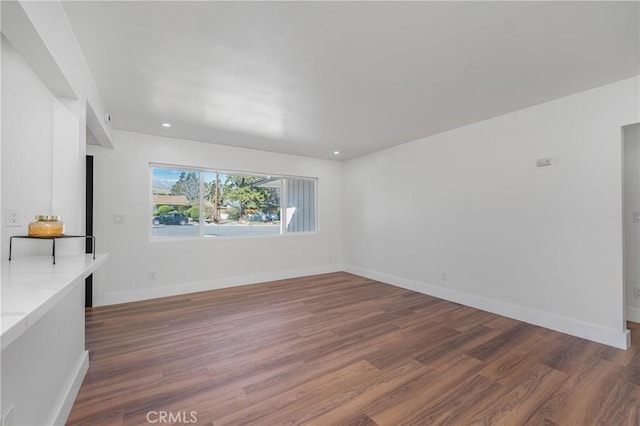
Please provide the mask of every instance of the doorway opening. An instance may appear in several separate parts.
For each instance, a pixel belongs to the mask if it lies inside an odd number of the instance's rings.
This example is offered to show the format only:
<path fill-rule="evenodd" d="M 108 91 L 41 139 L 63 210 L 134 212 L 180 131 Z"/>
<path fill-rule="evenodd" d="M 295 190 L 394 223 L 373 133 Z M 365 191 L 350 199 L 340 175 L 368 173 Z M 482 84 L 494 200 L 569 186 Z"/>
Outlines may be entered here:
<path fill-rule="evenodd" d="M 86 194 L 85 217 L 86 222 L 85 225 L 85 235 L 93 235 L 93 160 L 93 156 L 87 154 L 86 159 Z M 93 276 L 91 273 L 85 280 L 85 308 L 89 308 L 93 306 Z M 85 249 L 85 253 L 91 253 L 94 249 L 91 244 L 91 240 L 87 239 Z"/>

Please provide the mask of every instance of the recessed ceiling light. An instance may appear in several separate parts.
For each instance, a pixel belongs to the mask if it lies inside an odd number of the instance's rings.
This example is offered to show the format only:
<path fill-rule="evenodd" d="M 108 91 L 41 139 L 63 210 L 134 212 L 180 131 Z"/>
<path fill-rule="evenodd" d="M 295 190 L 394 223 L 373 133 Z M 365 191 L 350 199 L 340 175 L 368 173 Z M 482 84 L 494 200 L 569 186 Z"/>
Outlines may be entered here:
<path fill-rule="evenodd" d="M 333 153 L 334 155 L 338 155 L 341 153 L 338 151 L 334 151 Z"/>
<path fill-rule="evenodd" d="M 171 127 L 171 123 L 165 122 L 164 123 L 163 121 L 162 126 L 167 128 Z"/>

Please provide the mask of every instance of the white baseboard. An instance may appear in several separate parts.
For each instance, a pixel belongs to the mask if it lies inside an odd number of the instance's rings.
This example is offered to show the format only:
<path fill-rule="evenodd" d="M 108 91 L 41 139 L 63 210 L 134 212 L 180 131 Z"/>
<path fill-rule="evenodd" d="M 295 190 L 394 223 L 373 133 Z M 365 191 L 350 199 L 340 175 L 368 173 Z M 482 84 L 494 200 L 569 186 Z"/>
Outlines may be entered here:
<path fill-rule="evenodd" d="M 627 306 L 627 315 L 626 319 L 633 322 L 640 323 L 640 308 L 633 307 L 629 306 Z"/>
<path fill-rule="evenodd" d="M 89 367 L 89 352 L 84 350 L 76 365 L 74 372 L 71 376 L 69 381 L 61 393 L 62 397 L 60 402 L 54 410 L 51 422 L 47 423 L 54 425 L 65 425 L 73 405 Z"/>
<path fill-rule="evenodd" d="M 378 281 L 418 292 L 504 316 L 564 333 L 622 349 L 628 349 L 630 345 L 630 334 L 628 330 L 622 331 L 600 327 L 596 325 L 550 313 L 479 296 L 428 284 L 375 271 L 364 268 L 346 265 L 344 271 L 366 277 Z"/>
<path fill-rule="evenodd" d="M 240 276 L 222 279 L 191 282 L 177 284 L 169 286 L 146 288 L 121 292 L 104 292 L 103 301 L 100 305 L 108 305 L 131 302 L 192 293 L 238 286 L 254 284 L 258 283 L 306 276 L 327 273 L 339 272 L 343 270 L 342 266 L 329 265 L 323 266 L 281 271 L 274 273 L 259 274 Z"/>
<path fill-rule="evenodd" d="M 208 280 L 184 283 L 168 286 L 139 289 L 130 291 L 105 293 L 102 305 L 107 305 L 130 302 L 218 289 L 311 275 L 344 271 L 400 287 L 515 319 L 618 348 L 627 349 L 630 345 L 630 334 L 628 330 L 622 331 L 614 330 L 577 320 L 497 300 L 432 285 L 363 268 L 348 265 L 344 267 L 329 265 L 325 266 L 282 271 L 275 273 L 247 275 L 215 280 Z M 627 319 L 640 323 L 640 309 L 627 307 Z"/>

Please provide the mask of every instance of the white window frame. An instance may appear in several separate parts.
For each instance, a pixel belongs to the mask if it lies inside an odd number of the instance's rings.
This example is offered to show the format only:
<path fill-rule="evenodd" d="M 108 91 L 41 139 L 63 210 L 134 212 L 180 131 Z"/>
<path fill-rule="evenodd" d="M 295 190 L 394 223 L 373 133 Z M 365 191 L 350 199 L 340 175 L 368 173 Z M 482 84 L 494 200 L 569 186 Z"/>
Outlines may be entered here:
<path fill-rule="evenodd" d="M 175 235 L 159 236 L 153 235 L 153 227 L 150 221 L 148 226 L 149 238 L 152 242 L 186 241 L 191 240 L 203 240 L 222 241 L 232 239 L 271 238 L 318 235 L 319 217 L 318 177 L 240 171 L 193 166 L 188 166 L 173 164 L 149 162 L 149 210 L 152 214 L 154 208 L 153 197 L 153 173 L 155 168 L 164 168 L 198 172 L 199 186 L 199 228 L 197 236 L 185 235 L 187 236 Z M 275 177 L 281 179 L 280 192 L 280 220 L 279 233 L 272 235 L 245 235 L 217 236 L 205 235 L 204 213 L 204 176 L 205 172 L 217 173 L 227 175 L 241 175 L 263 177 Z M 314 231 L 288 231 L 287 226 L 287 207 L 282 204 L 287 204 L 288 189 L 286 183 L 288 179 L 295 179 L 312 181 L 314 194 Z"/>

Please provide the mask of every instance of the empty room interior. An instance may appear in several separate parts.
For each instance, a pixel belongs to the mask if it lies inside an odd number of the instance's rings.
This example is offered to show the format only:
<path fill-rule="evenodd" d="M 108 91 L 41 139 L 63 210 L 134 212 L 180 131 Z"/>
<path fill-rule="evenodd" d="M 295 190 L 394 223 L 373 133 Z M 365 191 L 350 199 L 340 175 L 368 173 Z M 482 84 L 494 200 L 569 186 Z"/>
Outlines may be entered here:
<path fill-rule="evenodd" d="M 195 424 L 204 425 L 592 425 L 640 425 L 640 1 L 421 1 L 357 2 L 77 1 L 0 1 L 1 59 L 0 241 L 1 277 L 0 421 L 2 426 Z"/>

